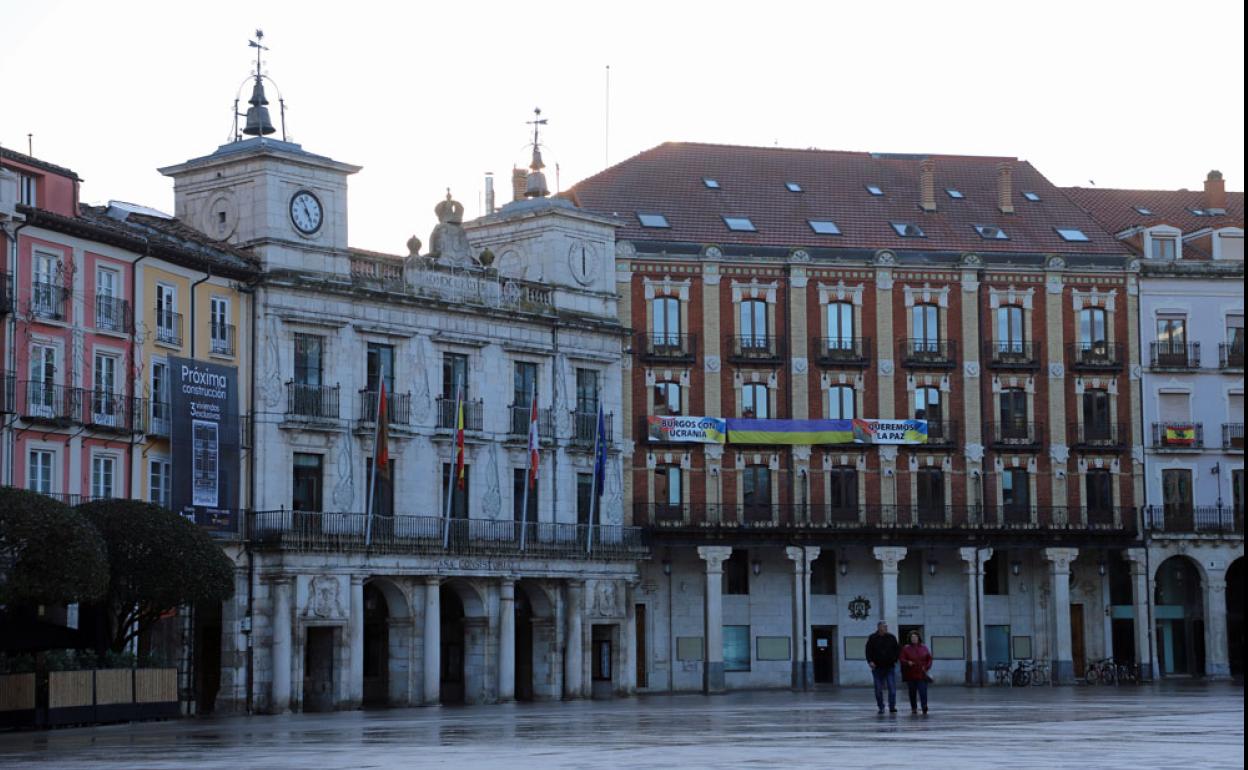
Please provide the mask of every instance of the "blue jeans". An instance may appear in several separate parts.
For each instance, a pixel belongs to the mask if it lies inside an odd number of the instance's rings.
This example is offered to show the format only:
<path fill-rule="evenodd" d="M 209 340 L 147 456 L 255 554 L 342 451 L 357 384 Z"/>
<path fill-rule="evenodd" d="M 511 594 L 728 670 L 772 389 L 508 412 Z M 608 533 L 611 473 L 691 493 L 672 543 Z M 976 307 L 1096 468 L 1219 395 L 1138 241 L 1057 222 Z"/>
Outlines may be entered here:
<path fill-rule="evenodd" d="M 916 710 L 920 703 L 922 708 L 926 711 L 928 707 L 928 682 L 924 680 L 908 681 L 909 700 L 912 710 Z"/>
<path fill-rule="evenodd" d="M 896 706 L 896 669 L 892 667 L 885 668 L 877 667 L 872 671 L 875 695 L 877 706 L 882 712 L 884 708 L 884 688 L 887 687 L 889 708 L 895 710 Z"/>

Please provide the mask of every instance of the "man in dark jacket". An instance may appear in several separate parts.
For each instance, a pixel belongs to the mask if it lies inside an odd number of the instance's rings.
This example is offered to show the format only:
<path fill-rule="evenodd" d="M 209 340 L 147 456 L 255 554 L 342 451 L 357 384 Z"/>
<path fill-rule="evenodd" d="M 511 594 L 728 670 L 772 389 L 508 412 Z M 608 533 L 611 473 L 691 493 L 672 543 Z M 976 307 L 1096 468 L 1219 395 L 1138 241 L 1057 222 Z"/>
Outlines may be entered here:
<path fill-rule="evenodd" d="M 899 641 L 889 632 L 887 623 L 882 621 L 877 624 L 877 631 L 868 638 L 865 648 L 866 659 L 872 671 L 875 696 L 879 713 L 884 714 L 884 688 L 887 687 L 889 711 L 896 714 L 896 673 L 895 669 L 900 653 Z"/>

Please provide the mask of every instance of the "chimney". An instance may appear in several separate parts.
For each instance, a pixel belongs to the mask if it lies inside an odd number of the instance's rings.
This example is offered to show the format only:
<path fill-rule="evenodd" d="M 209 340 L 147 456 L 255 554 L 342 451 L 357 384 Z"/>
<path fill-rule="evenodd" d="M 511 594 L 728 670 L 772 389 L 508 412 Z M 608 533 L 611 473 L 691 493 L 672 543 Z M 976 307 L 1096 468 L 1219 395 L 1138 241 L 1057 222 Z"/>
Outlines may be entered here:
<path fill-rule="evenodd" d="M 494 179 L 492 172 L 486 172 L 485 177 L 485 215 L 493 214 L 495 210 L 495 202 Z"/>
<path fill-rule="evenodd" d="M 1010 163 L 1004 161 L 997 164 L 998 192 L 998 206 L 1000 211 L 1005 214 L 1010 214 L 1014 213 L 1014 209 L 1012 201 L 1012 167 Z"/>
<path fill-rule="evenodd" d="M 935 178 L 935 162 L 929 158 L 920 162 L 920 206 L 924 212 L 936 212 Z"/>
<path fill-rule="evenodd" d="M 513 197 L 513 201 L 520 201 L 525 199 L 525 194 L 527 186 L 527 178 L 528 174 L 525 169 L 513 167 L 512 177 Z"/>
<path fill-rule="evenodd" d="M 1210 170 L 1204 183 L 1204 205 L 1206 210 L 1215 210 L 1224 211 L 1226 207 L 1226 196 L 1225 183 L 1222 173 L 1217 170 Z"/>

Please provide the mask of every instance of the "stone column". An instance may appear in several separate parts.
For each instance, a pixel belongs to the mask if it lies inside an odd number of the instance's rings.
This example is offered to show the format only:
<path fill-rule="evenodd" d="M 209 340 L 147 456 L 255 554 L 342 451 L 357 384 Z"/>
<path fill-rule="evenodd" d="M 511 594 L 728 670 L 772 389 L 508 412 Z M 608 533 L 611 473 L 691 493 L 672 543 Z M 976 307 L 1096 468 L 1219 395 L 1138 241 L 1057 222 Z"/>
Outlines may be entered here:
<path fill-rule="evenodd" d="M 364 621 L 363 576 L 351 575 L 350 582 L 348 643 L 349 659 L 348 682 L 348 708 L 358 708 L 362 704 L 363 696 Z"/>
<path fill-rule="evenodd" d="M 626 695 L 631 695 L 636 693 L 638 661 L 637 655 L 638 647 L 636 620 L 636 594 L 637 580 L 631 579 L 625 582 L 625 627 L 622 635 L 624 647 L 623 664 L 624 668 L 621 673 L 619 691 Z"/>
<path fill-rule="evenodd" d="M 810 656 L 809 636 L 810 598 L 810 568 L 813 561 L 818 558 L 821 549 L 817 547 L 786 547 L 785 554 L 793 563 L 794 579 L 793 583 L 792 608 L 793 627 L 792 688 L 799 690 L 808 690 L 813 683 L 813 663 Z"/>
<path fill-rule="evenodd" d="M 581 580 L 570 580 L 565 583 L 566 598 L 565 603 L 565 623 L 566 627 L 564 653 L 564 698 L 569 700 L 583 697 L 584 642 L 583 632 L 584 594 L 585 582 Z"/>
<path fill-rule="evenodd" d="M 1074 683 L 1073 649 L 1070 616 L 1070 576 L 1071 564 L 1078 555 L 1078 548 L 1046 548 L 1043 552 L 1045 560 L 1050 562 L 1052 621 L 1051 628 L 1053 635 L 1051 648 L 1055 651 L 1052 670 L 1055 683 Z"/>
<path fill-rule="evenodd" d="M 888 624 L 890 632 L 898 634 L 898 584 L 899 563 L 906 557 L 907 547 L 875 547 L 873 551 L 874 558 L 880 561 L 881 579 L 881 603 L 879 619 Z"/>
<path fill-rule="evenodd" d="M 1124 557 L 1129 563 L 1132 587 L 1133 619 L 1135 654 L 1141 677 L 1150 681 L 1156 677 L 1154 657 L 1152 653 L 1152 630 L 1154 626 L 1151 616 L 1151 600 L 1145 548 L 1132 548 L 1124 551 Z"/>
<path fill-rule="evenodd" d="M 1205 614 L 1206 676 L 1213 680 L 1224 680 L 1230 677 L 1226 601 L 1226 573 L 1224 569 L 1209 569 L 1206 576 L 1204 596 L 1205 604 Z"/>
<path fill-rule="evenodd" d="M 963 572 L 967 579 L 966 584 L 966 684 L 974 686 L 984 684 L 984 652 L 983 648 L 984 628 L 982 609 L 984 563 L 992 557 L 993 549 L 961 548 L 959 553 L 963 563 Z"/>
<path fill-rule="evenodd" d="M 704 692 L 708 694 L 722 692 L 724 688 L 722 597 L 722 576 L 723 562 L 731 556 L 732 548 L 723 546 L 699 546 L 697 550 L 699 557 L 705 561 L 704 638 Z"/>
<path fill-rule="evenodd" d="M 282 713 L 289 711 L 291 696 L 292 658 L 293 634 L 292 629 L 292 587 L 289 577 L 279 575 L 270 586 L 273 593 L 272 687 L 271 698 L 271 712 Z"/>
<path fill-rule="evenodd" d="M 499 612 L 498 701 L 503 702 L 514 700 L 515 695 L 515 635 L 515 580 L 510 578 L 503 578 L 499 586 Z"/>
<path fill-rule="evenodd" d="M 425 600 L 424 605 L 423 658 L 423 702 L 428 705 L 440 703 L 440 591 L 441 579 L 437 577 L 426 577 L 424 581 Z"/>

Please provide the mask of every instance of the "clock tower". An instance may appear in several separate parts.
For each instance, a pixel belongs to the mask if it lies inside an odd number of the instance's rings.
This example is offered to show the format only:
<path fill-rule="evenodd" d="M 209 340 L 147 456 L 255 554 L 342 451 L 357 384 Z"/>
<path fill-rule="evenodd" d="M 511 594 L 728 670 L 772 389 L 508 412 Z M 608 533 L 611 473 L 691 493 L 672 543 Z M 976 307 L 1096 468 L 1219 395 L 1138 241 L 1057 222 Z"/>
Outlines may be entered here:
<path fill-rule="evenodd" d="M 285 140 L 271 137 L 277 132 L 269 117 L 264 76 L 261 71 L 260 52 L 265 49 L 256 40 L 251 43 L 257 51 L 256 69 L 245 123 L 240 132 L 236 127 L 234 140 L 217 148 L 213 153 L 158 170 L 174 180 L 175 216 L 210 236 L 253 251 L 260 257 L 265 270 L 306 270 L 348 275 L 347 178 L 361 168 L 306 151 L 298 144 Z"/>

